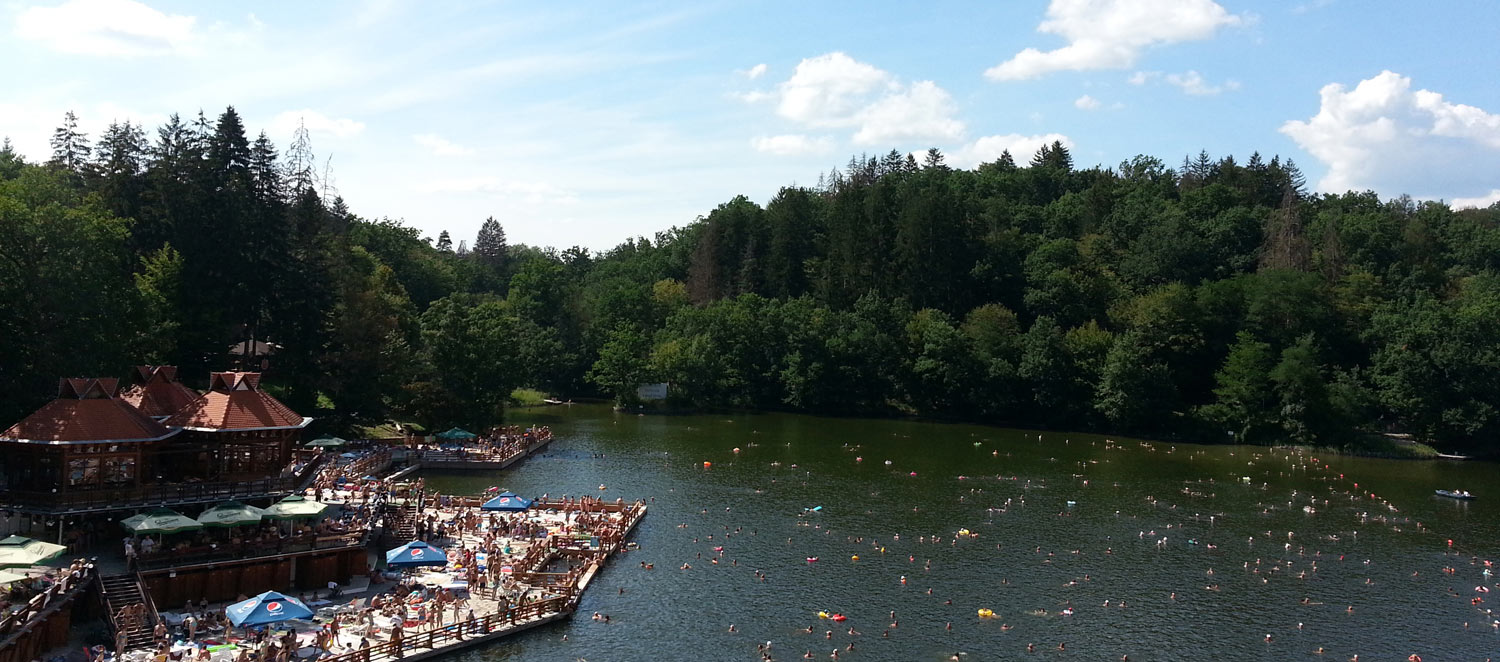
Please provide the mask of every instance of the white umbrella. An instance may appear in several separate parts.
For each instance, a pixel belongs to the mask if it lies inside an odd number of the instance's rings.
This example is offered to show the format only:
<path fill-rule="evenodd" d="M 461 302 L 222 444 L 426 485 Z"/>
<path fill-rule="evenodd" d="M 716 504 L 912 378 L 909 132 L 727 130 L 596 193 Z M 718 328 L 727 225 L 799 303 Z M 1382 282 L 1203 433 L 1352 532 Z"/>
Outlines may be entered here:
<path fill-rule="evenodd" d="M 27 566 L 37 565 L 60 555 L 67 550 L 64 546 L 13 535 L 0 541 L 0 567 Z"/>
<path fill-rule="evenodd" d="M 218 504 L 200 514 L 196 521 L 206 526 L 213 527 L 229 527 L 258 524 L 266 514 L 264 510 L 256 507 L 234 501 L 230 501 Z"/>
<path fill-rule="evenodd" d="M 159 508 L 124 519 L 120 524 L 136 535 L 174 533 L 202 529 L 204 524 L 169 509 Z"/>
<path fill-rule="evenodd" d="M 317 501 L 294 495 L 288 497 L 266 509 L 265 514 L 266 518 L 283 520 L 294 519 L 311 519 L 322 515 L 327 505 Z"/>

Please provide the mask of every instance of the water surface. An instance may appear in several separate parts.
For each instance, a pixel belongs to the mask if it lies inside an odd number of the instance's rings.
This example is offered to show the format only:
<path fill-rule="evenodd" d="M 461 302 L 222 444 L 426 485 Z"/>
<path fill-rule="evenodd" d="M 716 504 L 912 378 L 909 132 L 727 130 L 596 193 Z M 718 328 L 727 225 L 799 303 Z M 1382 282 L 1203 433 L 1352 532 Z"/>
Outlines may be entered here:
<path fill-rule="evenodd" d="M 527 495 L 591 494 L 655 500 L 635 539 L 641 548 L 618 559 L 590 586 L 576 618 L 454 657 L 470 662 L 506 660 L 759 660 L 756 645 L 770 640 L 775 660 L 824 659 L 837 647 L 843 660 L 946 660 L 956 652 L 969 661 L 1021 659 L 1242 660 L 1402 660 L 1415 651 L 1428 660 L 1483 660 L 1500 648 L 1486 593 L 1482 560 L 1500 554 L 1500 482 L 1491 463 L 1420 462 L 1331 457 L 1257 447 L 1151 443 L 1097 435 L 1009 430 L 982 426 L 823 418 L 780 414 L 662 417 L 615 414 L 602 406 L 574 406 L 517 412 L 514 420 L 551 425 L 558 439 L 544 453 L 498 474 L 428 475 L 430 486 L 469 494 L 494 484 Z M 1436 498 L 1432 489 L 1456 487 L 1482 495 L 1472 503 Z M 843 625 L 817 618 L 820 609 L 848 615 Z M 588 618 L 595 611 L 611 616 L 608 626 Z M 978 536 L 955 538 L 961 528 Z"/>

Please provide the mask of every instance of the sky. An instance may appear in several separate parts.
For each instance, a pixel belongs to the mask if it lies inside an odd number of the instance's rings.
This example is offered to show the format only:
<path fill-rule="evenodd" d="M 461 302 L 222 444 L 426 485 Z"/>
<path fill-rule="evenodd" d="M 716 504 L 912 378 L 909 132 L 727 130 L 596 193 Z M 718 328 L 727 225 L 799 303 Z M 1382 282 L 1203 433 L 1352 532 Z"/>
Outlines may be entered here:
<path fill-rule="evenodd" d="M 262 130 L 284 150 L 300 122 L 311 134 L 313 150 L 351 209 L 362 217 L 400 219 L 432 238 L 444 230 L 471 243 L 486 216 L 501 221 L 512 243 L 600 250 L 690 222 L 741 193 L 764 204 L 784 185 L 810 185 L 857 154 L 942 150 L 950 166 L 969 168 L 1010 151 L 1023 163 L 1041 144 L 1062 141 L 1080 166 L 1112 166 L 1143 153 L 1175 165 L 1191 154 L 1294 158 L 1315 191 L 1360 190 L 1483 207 L 1500 199 L 1500 54 L 1494 46 L 1500 7 L 1494 0 L 1422 3 L 1405 0 L 1043 0 L 888 2 L 741 2 L 706 0 L 676 4 L 341 1 L 221 3 L 151 0 L 0 0 L 0 133 L 32 161 L 49 157 L 48 137 L 70 109 L 93 137 L 114 120 L 141 123 L 151 132 L 171 114 L 216 116 L 232 104 L 253 136 Z"/>

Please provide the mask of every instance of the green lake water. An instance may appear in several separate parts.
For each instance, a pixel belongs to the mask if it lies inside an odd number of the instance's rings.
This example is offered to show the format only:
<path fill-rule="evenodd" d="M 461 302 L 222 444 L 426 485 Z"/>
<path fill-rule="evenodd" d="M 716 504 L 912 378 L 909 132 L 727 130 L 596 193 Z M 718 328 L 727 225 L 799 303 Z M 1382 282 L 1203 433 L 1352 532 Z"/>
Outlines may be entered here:
<path fill-rule="evenodd" d="M 526 495 L 594 494 L 651 500 L 649 514 L 633 538 L 641 547 L 615 559 L 590 587 L 575 618 L 453 657 L 468 661 L 759 660 L 756 644 L 770 641 L 775 660 L 826 659 L 838 647 L 841 660 L 942 661 L 959 652 L 962 659 L 1187 660 L 1398 660 L 1416 652 L 1428 660 L 1481 660 L 1500 651 L 1491 601 L 1483 561 L 1500 556 L 1500 477 L 1492 463 L 1403 461 L 1334 457 L 1258 447 L 1152 443 L 1100 435 L 1012 430 L 982 426 L 784 415 L 634 416 L 594 405 L 515 411 L 513 422 L 548 424 L 558 439 L 542 453 L 498 474 L 428 474 L 429 486 L 452 493 L 475 493 L 493 484 Z M 1432 496 L 1435 488 L 1466 488 L 1481 498 L 1466 503 Z M 818 619 L 819 610 L 845 614 L 844 624 Z M 591 613 L 609 614 L 611 623 L 594 622 Z M 955 539 L 960 528 L 978 535 Z"/>

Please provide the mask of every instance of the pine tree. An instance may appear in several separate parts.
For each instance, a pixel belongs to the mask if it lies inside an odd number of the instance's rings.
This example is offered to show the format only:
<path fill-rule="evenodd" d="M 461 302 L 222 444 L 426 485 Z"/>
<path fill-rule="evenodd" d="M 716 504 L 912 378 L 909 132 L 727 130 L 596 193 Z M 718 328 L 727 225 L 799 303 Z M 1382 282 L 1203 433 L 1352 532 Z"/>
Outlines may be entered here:
<path fill-rule="evenodd" d="M 1004 149 L 996 163 L 1002 171 L 1007 171 L 1016 169 L 1017 167 L 1013 157 L 1008 149 Z"/>
<path fill-rule="evenodd" d="M 929 149 L 925 155 L 923 163 L 923 168 L 946 168 L 943 154 L 935 147 Z"/>
<path fill-rule="evenodd" d="M 0 180 L 12 179 L 18 176 L 25 163 L 24 159 L 14 151 L 10 138 L 6 136 L 0 144 Z"/>
<path fill-rule="evenodd" d="M 275 146 L 263 130 L 251 148 L 249 168 L 254 193 L 257 199 L 265 203 L 283 201 L 285 194 L 282 172 Z"/>
<path fill-rule="evenodd" d="M 491 216 L 486 219 L 479 230 L 473 249 L 474 256 L 483 264 L 499 272 L 503 271 L 505 264 L 507 252 L 506 236 L 500 223 Z"/>
<path fill-rule="evenodd" d="M 453 244 L 449 233 L 446 229 L 440 232 L 440 234 L 435 245 L 436 250 L 444 252 L 453 252 Z"/>
<path fill-rule="evenodd" d="M 95 159 L 89 168 L 90 184 L 104 206 L 117 216 L 137 220 L 131 231 L 131 246 L 139 255 L 152 250 L 168 239 L 159 224 L 144 214 L 146 185 L 147 181 L 145 175 L 149 150 L 142 127 L 127 122 L 112 123 L 100 138 L 95 150 Z"/>
<path fill-rule="evenodd" d="M 77 116 L 70 109 L 65 114 L 63 125 L 55 130 L 50 143 L 53 149 L 51 164 L 80 174 L 86 163 L 91 150 L 87 135 L 79 130 Z"/>
<path fill-rule="evenodd" d="M 1300 218 L 1298 199 L 1294 189 L 1289 186 L 1284 189 L 1282 202 L 1279 208 L 1271 213 L 1266 223 L 1265 244 L 1262 255 L 1261 266 L 1266 269 L 1284 269 L 1307 271 L 1311 265 L 1310 246 Z"/>
<path fill-rule="evenodd" d="M 287 162 L 286 172 L 292 195 L 297 196 L 305 190 L 316 187 L 316 162 L 310 143 L 310 137 L 303 121 L 299 119 L 299 124 L 294 134 L 293 141 L 286 154 Z"/>

